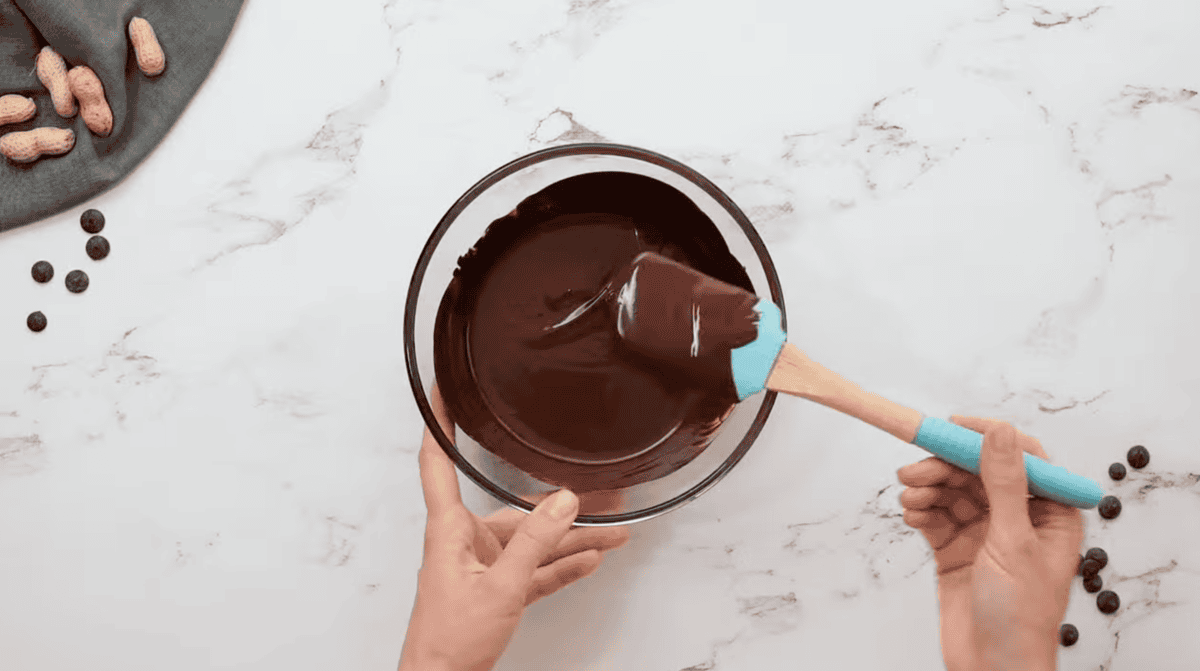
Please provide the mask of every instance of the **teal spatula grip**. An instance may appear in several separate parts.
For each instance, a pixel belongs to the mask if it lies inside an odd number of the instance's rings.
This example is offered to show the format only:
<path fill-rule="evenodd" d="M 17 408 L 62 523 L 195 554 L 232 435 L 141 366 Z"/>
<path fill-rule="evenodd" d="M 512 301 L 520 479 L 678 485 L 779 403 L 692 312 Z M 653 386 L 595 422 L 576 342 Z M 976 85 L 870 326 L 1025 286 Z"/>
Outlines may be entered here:
<path fill-rule="evenodd" d="M 732 377 L 740 401 L 764 389 L 773 367 L 786 341 L 786 333 L 781 329 L 781 311 L 770 301 L 760 299 L 755 308 L 759 314 L 758 335 L 755 341 L 731 351 Z M 1073 474 L 1061 467 L 1054 466 L 1033 455 L 1025 453 L 1024 458 L 1030 493 L 1051 500 L 1078 508 L 1089 509 L 1096 507 L 1105 493 L 1097 483 L 1087 478 Z M 979 463 L 983 439 L 981 434 L 937 418 L 924 418 L 913 443 L 940 458 L 976 475 L 980 474 Z"/>
<path fill-rule="evenodd" d="M 1105 494 L 1099 484 L 1088 478 L 1071 473 L 1064 468 L 1053 465 L 1029 453 L 1023 453 L 1030 494 L 1082 509 L 1093 509 Z M 942 419 L 927 417 L 922 422 L 913 443 L 942 459 L 978 476 L 983 438 L 981 434 Z"/>

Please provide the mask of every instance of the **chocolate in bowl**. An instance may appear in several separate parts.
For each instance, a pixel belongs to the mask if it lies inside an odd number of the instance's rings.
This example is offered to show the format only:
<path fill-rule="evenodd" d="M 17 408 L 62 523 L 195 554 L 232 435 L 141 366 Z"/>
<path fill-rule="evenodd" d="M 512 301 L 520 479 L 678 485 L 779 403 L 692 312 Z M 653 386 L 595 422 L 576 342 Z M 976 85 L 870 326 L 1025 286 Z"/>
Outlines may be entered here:
<path fill-rule="evenodd" d="M 579 493 L 623 488 L 664 477 L 693 461 L 707 446 L 738 400 L 732 385 L 683 380 L 623 346 L 616 334 L 613 313 L 603 292 L 613 275 L 643 251 L 655 251 L 706 274 L 755 293 L 745 269 L 732 254 L 714 223 L 684 193 L 651 177 L 626 172 L 594 172 L 563 179 L 522 200 L 513 212 L 492 222 L 474 247 L 461 257 L 438 308 L 434 332 L 436 377 L 451 420 L 484 448 L 537 479 Z"/>

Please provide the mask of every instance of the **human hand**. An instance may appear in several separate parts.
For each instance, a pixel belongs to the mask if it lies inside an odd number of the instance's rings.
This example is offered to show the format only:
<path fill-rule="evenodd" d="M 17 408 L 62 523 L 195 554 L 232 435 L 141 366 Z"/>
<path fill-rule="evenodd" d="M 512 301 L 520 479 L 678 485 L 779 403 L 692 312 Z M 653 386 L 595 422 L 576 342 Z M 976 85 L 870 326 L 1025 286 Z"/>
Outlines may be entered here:
<path fill-rule="evenodd" d="M 580 505 L 576 496 L 565 489 L 542 500 L 530 515 L 509 507 L 482 519 L 463 506 L 454 464 L 426 428 L 419 456 L 420 472 L 428 514 L 425 537 L 424 560 L 418 576 L 417 594 L 400 662 L 400 670 L 485 671 L 492 668 L 509 643 L 526 606 L 592 573 L 601 563 L 604 552 L 623 545 L 629 538 L 625 527 L 571 527 Z M 431 391 L 431 405 L 442 429 L 452 441 L 456 435 L 436 384 Z M 557 502 L 564 503 L 560 518 L 550 514 Z"/>
<path fill-rule="evenodd" d="M 1029 498 L 1023 451 L 1050 461 L 1039 441 L 1016 431 L 1011 425 L 997 420 L 954 416 L 950 421 L 984 435 L 978 476 L 934 457 L 902 467 L 896 474 L 907 488 L 900 495 L 906 524 L 921 531 L 933 549 L 938 571 L 942 651 L 948 671 L 1030 671 L 1056 668 L 1058 629 L 1068 604 L 1070 583 L 1078 568 L 1078 555 L 1083 539 L 1082 517 L 1078 509 L 1042 498 Z"/>

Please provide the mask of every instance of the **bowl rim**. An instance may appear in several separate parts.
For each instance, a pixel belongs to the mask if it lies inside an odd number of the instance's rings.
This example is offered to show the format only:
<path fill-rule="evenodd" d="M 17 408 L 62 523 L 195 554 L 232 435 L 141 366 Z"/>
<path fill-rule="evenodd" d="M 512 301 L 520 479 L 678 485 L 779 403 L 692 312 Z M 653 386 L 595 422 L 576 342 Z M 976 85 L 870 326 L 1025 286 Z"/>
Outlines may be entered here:
<path fill-rule="evenodd" d="M 772 300 L 780 308 L 782 329 L 787 333 L 787 313 L 777 272 L 767 247 L 746 215 L 723 191 L 701 174 L 680 162 L 652 151 L 628 145 L 590 142 L 560 145 L 532 152 L 507 163 L 476 182 L 447 210 L 431 233 L 419 255 L 410 281 L 405 304 L 403 343 L 407 373 L 417 405 L 427 429 L 458 469 L 484 490 L 508 506 L 530 513 L 535 506 L 494 484 L 463 457 L 439 425 L 424 390 L 417 362 L 415 339 L 416 308 L 426 270 L 437 246 L 457 217 L 482 193 L 508 176 L 535 164 L 558 158 L 583 155 L 610 155 L 644 161 L 675 172 L 703 190 L 727 211 L 743 231 L 763 266 Z M 640 510 L 608 515 L 578 515 L 574 524 L 578 526 L 611 526 L 643 521 L 656 517 L 698 498 L 731 471 L 753 444 L 763 428 L 776 400 L 777 392 L 767 390 L 761 407 L 739 444 L 717 469 L 686 491 L 663 502 Z"/>

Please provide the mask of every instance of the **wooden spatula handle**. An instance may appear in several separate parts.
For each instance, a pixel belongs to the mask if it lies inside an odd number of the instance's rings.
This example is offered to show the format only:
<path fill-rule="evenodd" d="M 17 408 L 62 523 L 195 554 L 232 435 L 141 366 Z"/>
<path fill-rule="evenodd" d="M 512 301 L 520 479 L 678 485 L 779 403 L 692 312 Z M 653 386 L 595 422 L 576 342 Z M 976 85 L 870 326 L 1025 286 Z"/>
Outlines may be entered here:
<path fill-rule="evenodd" d="M 767 381 L 767 388 L 810 400 L 852 416 L 883 430 L 908 443 L 913 443 L 924 417 L 921 413 L 864 390 L 809 358 L 789 342 L 785 344 Z"/>
<path fill-rule="evenodd" d="M 927 418 L 918 412 L 866 391 L 811 360 L 791 344 L 786 342 L 777 358 L 766 385 L 770 389 L 805 398 L 852 416 L 930 452 L 943 460 L 979 476 L 983 435 L 937 418 Z M 1024 459 L 1030 494 L 1079 508 L 1088 509 L 1095 507 L 1104 495 L 1103 489 L 1094 481 L 1051 464 L 1027 452 Z"/>

